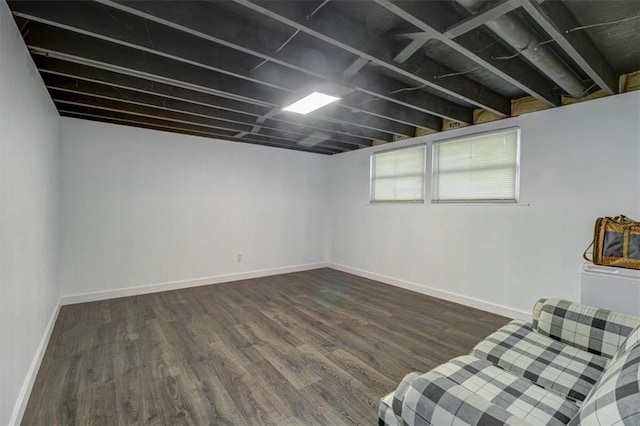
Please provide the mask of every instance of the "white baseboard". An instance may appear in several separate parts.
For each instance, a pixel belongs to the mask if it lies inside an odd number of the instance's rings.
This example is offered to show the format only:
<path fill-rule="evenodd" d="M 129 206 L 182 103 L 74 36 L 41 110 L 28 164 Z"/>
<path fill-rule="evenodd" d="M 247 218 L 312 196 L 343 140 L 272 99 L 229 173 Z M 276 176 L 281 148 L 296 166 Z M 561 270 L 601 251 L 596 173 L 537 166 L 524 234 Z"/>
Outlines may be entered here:
<path fill-rule="evenodd" d="M 34 383 L 41 364 L 60 310 L 61 302 L 59 299 L 51 314 L 51 315 L 39 344 L 37 348 L 26 376 L 17 398 L 9 424 L 11 426 L 19 425 L 21 423 Z"/>
<path fill-rule="evenodd" d="M 531 313 L 491 302 L 423 285 L 367 271 L 345 265 L 334 263 L 329 263 L 328 267 L 344 272 L 381 282 L 387 284 L 435 297 L 457 303 L 507 317 L 531 321 Z"/>
<path fill-rule="evenodd" d="M 166 291 L 174 290 L 192 287 L 236 281 L 309 270 L 327 267 L 327 263 L 320 262 L 307 264 L 275 268 L 246 272 L 229 274 L 185 280 L 153 284 L 102 291 L 63 296 L 61 300 L 61 305 L 66 305 L 96 301 Z"/>

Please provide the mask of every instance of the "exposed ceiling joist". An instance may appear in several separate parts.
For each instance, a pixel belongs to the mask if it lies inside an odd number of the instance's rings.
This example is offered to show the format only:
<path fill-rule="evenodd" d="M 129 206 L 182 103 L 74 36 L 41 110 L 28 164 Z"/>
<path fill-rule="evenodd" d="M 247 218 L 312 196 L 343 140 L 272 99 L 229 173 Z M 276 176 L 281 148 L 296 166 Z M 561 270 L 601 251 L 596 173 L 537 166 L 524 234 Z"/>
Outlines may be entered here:
<path fill-rule="evenodd" d="M 196 104 L 214 107 L 235 112 L 239 112 L 258 117 L 269 111 L 270 107 L 239 101 L 234 99 L 211 94 L 176 85 L 167 84 L 159 81 L 141 78 L 104 69 L 67 61 L 35 53 L 33 59 L 45 79 L 47 75 L 59 76 L 71 79 L 109 85 L 115 88 L 129 89 L 141 92 L 190 102 Z"/>
<path fill-rule="evenodd" d="M 517 14 L 506 14 L 486 23 L 488 29 L 514 49 L 516 55 L 508 58 L 524 58 L 540 72 L 552 81 L 565 92 L 576 98 L 583 97 L 588 90 L 584 83 L 576 73 L 551 47 L 545 37 L 537 32 L 535 28 L 531 26 Z M 471 13 L 481 12 L 485 4 L 484 0 L 454 0 Z"/>
<path fill-rule="evenodd" d="M 121 52 L 127 51 L 133 55 L 138 55 L 142 52 L 147 55 L 152 55 L 183 63 L 263 86 L 288 92 L 293 92 L 285 86 L 308 82 L 296 74 L 274 74 L 263 80 L 250 75 L 249 62 L 231 51 L 202 41 L 201 46 L 194 46 L 190 49 L 185 49 L 185 45 L 198 43 L 199 39 L 190 38 L 180 33 L 171 33 L 158 26 L 152 27 L 154 35 L 126 32 L 101 17 L 88 13 L 83 16 L 80 12 L 72 15 L 65 14 L 57 15 L 58 8 L 51 2 L 45 3 L 48 8 L 35 7 L 29 2 L 19 2 L 16 6 L 18 10 L 15 15 L 59 29 L 66 30 L 65 32 L 41 26 L 37 29 L 43 34 L 38 40 L 42 42 L 41 47 L 47 47 L 43 44 L 69 45 L 92 44 L 91 38 L 96 40 L 95 44 L 103 49 L 116 49 Z M 79 2 L 78 5 L 89 6 L 84 2 Z M 21 10 L 29 8 L 30 12 L 25 12 Z M 98 40 L 111 44 L 97 43 Z M 35 38 L 31 32 L 29 39 Z"/>
<path fill-rule="evenodd" d="M 402 63 L 406 62 L 411 56 L 421 49 L 424 45 L 430 38 L 426 33 L 424 38 L 416 38 L 412 39 L 406 47 L 402 49 L 399 53 L 395 55 L 393 59 L 395 62 Z"/>
<path fill-rule="evenodd" d="M 453 39 L 469 32 L 495 19 L 520 7 L 519 0 L 504 0 L 496 4 L 490 6 L 482 12 L 475 14 L 464 20 L 450 27 L 442 33 L 442 36 L 449 39 Z"/>
<path fill-rule="evenodd" d="M 373 70 L 364 68 L 350 79 L 350 83 L 358 92 L 378 98 L 375 104 L 379 105 L 381 100 L 386 101 L 421 112 L 424 120 L 429 122 L 417 126 L 437 130 L 439 130 L 440 120 L 434 120 L 434 115 L 454 121 L 466 124 L 472 123 L 472 109 L 452 102 L 445 101 L 421 90 L 414 90 L 416 86 L 407 86 L 407 84 L 379 74 Z M 367 106 L 372 109 L 372 104 Z"/>
<path fill-rule="evenodd" d="M 115 25 L 103 16 L 95 15 L 96 5 L 84 2 L 78 4 L 81 9 L 70 15 L 65 13 L 52 2 L 17 2 L 14 8 L 15 15 L 84 35 L 181 62 L 291 93 L 298 91 L 302 88 L 320 84 L 330 75 L 335 74 L 335 68 L 321 73 L 308 66 L 304 67 L 290 62 L 294 59 L 282 60 L 255 50 L 258 43 L 249 36 L 247 42 L 255 46 L 248 48 L 225 40 L 238 38 L 229 34 L 223 37 L 214 37 L 210 35 L 153 15 L 135 8 L 152 8 L 157 14 L 168 14 L 163 2 L 133 2 L 131 7 L 110 1 L 101 2 L 135 15 L 129 19 L 152 19 L 152 23 L 145 23 L 145 32 L 122 31 L 122 25 Z M 250 58 L 236 56 L 226 47 L 270 61 L 259 68 L 248 66 Z M 403 118 L 395 114 L 395 109 L 389 106 L 387 115 L 383 116 L 379 105 L 373 115 L 384 119 L 403 123 Z M 430 128 L 434 130 L 438 129 L 439 120 L 423 120 L 413 125 Z M 446 106 L 446 101 L 434 97 L 435 106 L 445 105 L 434 111 L 440 115 Z M 390 132 L 406 136 L 414 133 L 411 129 L 400 131 L 397 127 Z M 337 78 L 336 83 L 349 86 L 348 79 Z M 350 108 L 356 108 L 345 99 L 341 102 Z M 204 7 L 199 3 L 189 3 L 189 7 Z M 365 105 L 358 109 L 363 113 L 369 113 Z M 184 49 L 184 45 L 190 45 L 191 49 Z M 292 56 L 296 58 L 305 55 L 301 54 Z M 140 26 L 128 25 L 133 29 Z M 210 24 L 208 28 L 216 28 Z M 366 63 L 358 64 L 363 67 Z"/>
<path fill-rule="evenodd" d="M 473 125 L 475 107 L 503 116 L 511 115 L 511 102 L 528 94 L 551 106 L 559 106 L 562 93 L 579 99 L 598 85 L 610 94 L 618 92 L 618 74 L 632 72 L 637 68 L 636 46 L 640 45 L 640 35 L 634 26 L 640 13 L 640 2 L 609 3 L 605 0 L 577 3 L 566 0 L 441 0 L 437 1 L 381 0 L 300 1 L 278 0 L 189 1 L 99 0 L 71 1 L 7 0 L 19 30 L 61 115 L 140 127 L 325 154 L 341 152 L 421 134 L 420 128 L 440 132 L 444 120 Z M 286 111 L 282 108 L 315 91 L 336 95 L 341 99 L 304 116 Z"/>
<path fill-rule="evenodd" d="M 95 0 L 97 2 L 109 7 L 174 29 L 271 62 L 286 66 L 319 78 L 325 78 L 324 74 L 317 69 L 313 69 L 301 62 L 300 58 L 268 49 L 262 34 L 255 31 L 244 31 L 252 26 L 251 22 L 240 17 L 225 15 L 218 13 L 211 13 L 214 5 L 203 2 L 190 2 L 177 9 L 172 3 L 160 1 L 129 1 Z M 275 41 L 278 37 L 270 33 L 269 36 Z M 339 72 L 339 67 L 335 67 L 334 72 Z M 329 71 L 325 67 L 324 72 Z"/>
<path fill-rule="evenodd" d="M 352 77 L 358 72 L 365 66 L 367 65 L 369 61 L 368 60 L 364 58 L 359 57 L 343 72 L 343 76 L 346 80 Z"/>
<path fill-rule="evenodd" d="M 240 125 L 253 126 L 260 121 L 261 128 L 285 135 L 304 138 L 315 132 L 331 133 L 327 130 L 314 129 L 298 125 L 296 126 L 273 120 L 265 120 L 241 113 L 226 111 L 213 107 L 200 105 L 126 89 L 119 89 L 112 86 L 70 79 L 53 78 L 45 76 L 45 82 L 55 100 L 70 100 L 74 97 L 61 96 L 61 93 L 65 93 L 97 98 L 111 101 L 124 102 L 145 107 L 151 107 L 177 113 L 182 113 L 201 118 L 214 118 Z M 331 140 L 347 147 L 361 147 L 366 146 L 365 140 L 332 133 Z M 250 133 L 257 132 L 252 128 Z"/>
<path fill-rule="evenodd" d="M 599 87 L 610 94 L 618 93 L 618 76 L 604 58 L 586 34 L 579 31 L 568 32 L 580 25 L 568 10 L 565 5 L 557 1 L 547 1 L 541 5 L 535 0 L 519 0 L 527 13 L 552 37 L 555 42 Z"/>
<path fill-rule="evenodd" d="M 40 55 L 78 64 L 153 81 L 223 97 L 259 106 L 272 108 L 278 106 L 273 99 L 273 94 L 258 87 L 238 84 L 231 80 L 218 76 L 214 79 L 210 78 L 210 74 L 198 72 L 199 70 L 166 61 L 142 61 L 132 62 L 134 55 L 110 57 L 109 62 L 104 62 L 101 57 L 101 52 L 95 50 L 93 46 L 80 43 L 74 48 L 70 46 L 58 46 L 54 45 L 42 47 L 43 43 L 35 43 L 27 39 L 27 45 L 32 54 Z M 97 53 L 91 55 L 91 50 Z"/>
<path fill-rule="evenodd" d="M 284 102 L 283 97 L 273 90 L 247 83 L 241 84 L 236 81 L 227 81 L 228 77 L 223 75 L 212 78 L 211 74 L 197 68 L 152 56 L 141 60 L 135 52 L 128 52 L 124 49 L 123 55 L 119 55 L 115 46 L 102 46 L 109 51 L 110 59 L 109 64 L 98 60 L 103 55 L 97 43 L 81 42 L 74 45 L 65 45 L 61 48 L 54 44 L 53 49 L 65 50 L 65 52 L 35 46 L 26 41 L 32 52 L 96 68 L 193 90 L 211 94 L 270 108 L 275 108 Z M 371 139 L 391 141 L 393 136 L 383 130 L 388 123 L 374 117 L 355 117 L 355 113 L 325 109 L 319 118 L 347 126 L 355 134 L 365 135 Z"/>
<path fill-rule="evenodd" d="M 437 39 L 452 49 L 511 84 L 539 100 L 551 106 L 560 106 L 560 95 L 552 93 L 548 80 L 520 61 L 496 61 L 493 57 L 493 53 L 488 49 L 482 50 L 476 35 L 464 39 L 454 40 L 448 37 L 410 12 L 389 0 L 373 0 L 391 12 L 423 31 L 424 37 Z"/>
<path fill-rule="evenodd" d="M 439 104 L 437 99 L 418 89 L 422 86 L 407 86 L 406 84 L 390 78 L 382 76 L 371 70 L 363 69 L 351 79 L 352 84 L 361 92 L 385 100 L 389 100 L 408 108 L 412 108 L 418 111 L 426 114 L 436 108 L 440 110 L 440 117 L 454 121 L 471 125 L 473 112 L 471 108 L 465 107 L 452 102 L 444 104 Z M 433 128 L 427 126 L 420 127 Z"/>
<path fill-rule="evenodd" d="M 38 39 L 37 47 L 51 49 L 53 45 L 63 45 L 68 49 L 75 47 L 76 51 L 87 45 L 97 45 L 99 49 L 85 49 L 86 55 L 74 55 L 93 59 L 107 55 L 106 51 L 115 51 L 130 58 L 139 55 L 138 51 L 143 52 L 148 61 L 156 63 L 164 61 L 180 62 L 191 68 L 191 75 L 200 74 L 208 81 L 211 75 L 203 70 L 213 71 L 222 74 L 215 79 L 225 81 L 222 85 L 226 87 L 237 87 L 246 86 L 249 92 L 255 92 L 276 100 L 271 101 L 273 107 L 284 106 L 287 94 L 295 93 L 295 88 L 309 86 L 320 81 L 316 80 L 312 81 L 282 69 L 270 71 L 265 66 L 260 71 L 260 76 L 253 75 L 248 67 L 243 67 L 240 60 L 209 44 L 193 51 L 183 48 L 184 44 L 194 43 L 193 38 L 182 40 L 174 34 L 168 34 L 164 28 L 154 28 L 154 37 L 138 34 L 136 39 L 129 35 L 125 35 L 117 28 L 98 19 L 91 20 L 82 18 L 78 15 L 60 17 L 56 15 L 56 8 L 44 8 L 26 13 L 23 9 L 32 9 L 24 5 L 16 14 L 52 26 L 52 28 L 40 27 L 41 38 L 31 33 L 27 39 Z M 350 111 L 355 105 L 345 105 L 350 109 L 339 111 L 335 108 L 331 118 L 368 126 L 376 130 L 404 136 L 413 136 L 415 132 L 414 127 L 393 119 L 396 115 L 391 106 L 387 106 L 389 112 L 385 116 L 381 111 L 382 107 L 378 107 L 375 116 L 367 117 L 361 114 L 367 114 L 366 106 L 358 108 L 361 116 L 348 120 L 353 115 Z M 249 95 L 242 95 L 241 100 L 250 100 Z M 41 17 L 47 11 L 55 16 Z M 53 17 L 64 20 L 64 23 L 53 21 Z M 155 47 L 154 38 L 161 47 Z M 243 81 L 233 81 L 234 77 Z M 129 59 L 124 60 L 128 63 L 133 62 Z M 63 29 L 55 31 L 53 27 Z M 177 63 L 171 65 L 176 68 Z M 202 67 L 202 71 L 195 70 Z M 93 30 L 88 31 L 85 27 Z"/>
<path fill-rule="evenodd" d="M 249 61 L 220 46 L 208 44 L 204 41 L 190 37 L 181 33 L 174 34 L 155 24 L 147 24 L 150 33 L 123 31 L 121 26 L 114 25 L 102 17 L 88 12 L 84 13 L 80 10 L 73 14 L 58 13 L 60 9 L 56 7 L 56 2 L 48 2 L 35 6 L 29 2 L 18 2 L 13 15 L 70 32 L 69 37 L 76 37 L 73 33 L 94 38 L 147 53 L 159 56 L 258 84 L 287 91 L 287 84 L 302 84 L 308 82 L 301 76 L 294 73 L 283 75 L 273 75 L 268 79 L 263 79 L 250 75 Z M 78 2 L 78 7 L 89 7 L 92 3 Z M 184 47 L 198 42 L 202 42 L 200 46 L 195 45 L 190 50 Z M 21 11 L 28 8 L 29 12 Z"/>
<path fill-rule="evenodd" d="M 287 43 L 287 49 L 268 50 L 265 46 L 265 38 L 277 39 L 275 35 L 261 28 L 260 36 L 251 31 L 238 31 L 238 29 L 249 26 L 248 22 L 239 17 L 227 15 L 207 13 L 206 5 L 196 2 L 190 2 L 179 11 L 167 6 L 167 2 L 150 2 L 98 0 L 100 3 L 195 36 L 208 40 L 282 66 L 296 70 L 318 78 L 331 80 L 359 91 L 359 87 L 351 85 L 349 79 L 370 62 L 366 58 L 359 57 L 342 71 L 339 60 L 333 60 L 324 56 L 321 64 L 316 64 L 305 59 L 312 50 L 306 46 L 299 46 L 297 42 Z M 458 122 L 460 117 L 446 115 L 446 110 L 450 109 L 444 100 L 431 96 L 432 110 L 427 113 L 441 117 L 445 117 Z M 440 129 L 439 121 L 427 118 L 411 125 L 436 130 Z M 367 93 L 378 95 L 388 95 L 383 91 L 377 92 L 368 86 Z M 405 122 L 402 117 L 392 115 L 386 118 L 401 122 Z M 387 101 L 394 103 L 394 97 L 386 97 Z M 342 103 L 351 107 L 347 99 Z M 376 112 L 381 109 L 377 105 Z M 369 112 L 366 108 L 362 112 Z"/>
<path fill-rule="evenodd" d="M 185 111 L 193 109 L 183 104 L 191 104 L 196 108 L 201 107 L 205 108 L 202 112 L 212 110 L 220 110 L 238 113 L 247 117 L 247 123 L 253 122 L 262 123 L 266 121 L 265 117 L 269 114 L 268 110 L 249 112 L 237 106 L 226 98 L 210 97 L 199 92 L 187 91 L 181 88 L 164 85 L 160 83 L 151 84 L 147 81 L 124 75 L 111 76 L 107 78 L 103 77 L 105 71 L 100 72 L 101 75 L 95 75 L 96 70 L 86 69 L 81 73 L 72 74 L 63 68 L 65 64 L 58 64 L 47 58 L 48 63 L 39 60 L 39 65 L 46 85 L 50 88 L 82 93 L 104 97 L 111 97 L 125 91 L 127 98 L 132 96 L 131 92 L 151 95 L 180 102 Z M 293 121 L 285 121 L 279 118 L 273 118 L 274 126 L 290 129 L 303 129 L 333 133 L 337 139 L 360 147 L 371 145 L 371 140 L 369 138 L 348 133 L 333 123 L 327 123 L 309 122 L 305 124 Z M 226 104 L 231 102 L 230 107 Z"/>
<path fill-rule="evenodd" d="M 440 129 L 442 125 L 442 120 L 416 108 L 416 104 L 408 104 L 402 102 L 402 96 L 393 95 L 394 103 L 392 107 L 399 121 L 409 125 L 427 129 Z M 369 114 L 376 114 L 379 110 L 379 116 L 383 116 L 385 112 L 388 112 L 388 102 L 385 102 L 386 98 L 382 98 L 365 91 L 352 94 L 349 98 L 349 102 L 355 105 L 366 105 Z M 460 115 L 462 118 L 466 119 L 466 116 Z M 417 104 L 421 104 L 418 100 Z"/>
<path fill-rule="evenodd" d="M 306 15 L 296 8 L 277 2 L 263 2 L 259 3 L 246 0 L 234 0 L 235 2 L 252 10 L 314 37 L 372 62 L 426 87 L 436 90 L 461 101 L 485 109 L 501 116 L 509 116 L 510 102 L 496 93 L 477 83 L 472 80 L 458 76 L 441 80 L 435 80 L 434 76 L 450 73 L 448 69 L 427 58 L 421 58 L 419 64 L 408 62 L 404 64 L 394 63 L 390 52 L 394 50 L 387 40 L 381 37 L 373 39 L 366 29 L 358 22 L 344 15 L 333 13 L 331 19 L 323 19 L 317 15 L 308 20 Z"/>
<path fill-rule="evenodd" d="M 124 101 L 120 101 L 57 91 L 53 90 L 52 95 L 54 102 L 69 105 L 84 106 L 108 111 L 117 112 L 125 109 L 122 104 L 127 103 L 131 104 L 130 108 L 126 109 L 129 113 L 144 117 L 155 119 L 161 119 L 183 124 L 194 124 L 216 130 L 222 130 L 232 132 L 238 132 L 243 131 L 250 132 L 252 126 L 210 118 L 194 116 L 190 114 L 182 113 L 176 113 L 162 109 L 145 106 Z"/>
<path fill-rule="evenodd" d="M 180 114 L 175 114 L 151 108 L 138 106 L 123 113 L 117 102 L 108 101 L 95 98 L 88 98 L 77 97 L 77 100 L 60 99 L 54 98 L 54 102 L 62 109 L 68 111 L 88 111 L 92 114 L 110 117 L 136 117 L 137 122 L 154 124 L 163 123 L 169 123 L 173 126 L 194 129 L 200 129 L 220 136 L 233 137 L 239 132 L 247 132 L 245 139 L 257 141 L 264 140 L 286 146 L 295 146 L 299 141 L 272 134 L 268 132 L 261 134 L 250 134 L 250 129 L 240 130 L 240 125 L 236 128 L 224 125 L 218 126 L 205 119 L 193 121 L 191 117 Z M 321 142 L 317 147 L 337 152 L 344 151 L 348 148 L 336 146 L 330 143 Z"/>
<path fill-rule="evenodd" d="M 189 88 L 164 83 L 159 81 L 144 79 L 129 75 L 64 61 L 44 56 L 36 55 L 35 60 L 38 67 L 43 73 L 65 77 L 80 81 L 84 81 L 107 85 L 117 88 L 137 91 L 210 107 L 248 114 L 257 118 L 267 115 L 271 109 L 264 107 L 219 97 Z M 296 117 L 291 120 L 286 120 L 284 114 L 273 118 L 273 120 L 289 124 L 293 126 L 302 126 L 310 129 L 338 134 L 369 145 L 373 137 L 379 136 L 391 139 L 390 135 L 369 131 L 359 127 L 306 117 Z M 59 82 L 55 83 L 67 88 L 68 83 Z"/>

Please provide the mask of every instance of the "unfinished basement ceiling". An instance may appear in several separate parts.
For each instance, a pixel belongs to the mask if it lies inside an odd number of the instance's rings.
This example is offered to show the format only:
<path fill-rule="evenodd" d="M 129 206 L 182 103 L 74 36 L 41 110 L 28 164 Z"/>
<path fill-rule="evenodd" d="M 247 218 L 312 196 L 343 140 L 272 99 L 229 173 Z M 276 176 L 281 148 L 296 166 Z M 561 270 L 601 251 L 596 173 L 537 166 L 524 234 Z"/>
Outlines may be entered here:
<path fill-rule="evenodd" d="M 471 125 L 474 109 L 482 109 L 504 117 L 510 115 L 511 100 L 529 95 L 549 106 L 559 106 L 562 94 L 579 98 L 597 90 L 617 94 L 619 75 L 640 69 L 640 1 L 509 0 L 403 1 L 376 0 L 276 1 L 124 1 L 102 0 L 72 1 L 8 1 L 18 27 L 61 115 L 92 120 L 325 154 L 337 153 L 441 130 L 443 119 Z M 283 107 L 315 90 L 340 91 L 340 101 L 305 115 L 281 111 Z"/>

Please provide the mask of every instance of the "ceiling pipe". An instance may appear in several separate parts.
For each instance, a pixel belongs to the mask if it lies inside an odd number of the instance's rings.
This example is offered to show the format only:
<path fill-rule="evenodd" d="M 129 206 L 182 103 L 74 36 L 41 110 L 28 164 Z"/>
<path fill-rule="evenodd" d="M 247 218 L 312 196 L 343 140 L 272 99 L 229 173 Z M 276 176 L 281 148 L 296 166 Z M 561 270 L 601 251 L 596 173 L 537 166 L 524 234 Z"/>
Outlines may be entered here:
<path fill-rule="evenodd" d="M 576 98 L 581 98 L 588 92 L 588 88 L 582 82 L 561 60 L 548 46 L 544 45 L 544 41 L 526 25 L 522 19 L 512 14 L 508 14 L 497 18 L 485 24 L 489 28 L 559 86 L 569 95 Z M 486 0 L 455 0 L 471 13 L 480 13 L 486 4 Z"/>

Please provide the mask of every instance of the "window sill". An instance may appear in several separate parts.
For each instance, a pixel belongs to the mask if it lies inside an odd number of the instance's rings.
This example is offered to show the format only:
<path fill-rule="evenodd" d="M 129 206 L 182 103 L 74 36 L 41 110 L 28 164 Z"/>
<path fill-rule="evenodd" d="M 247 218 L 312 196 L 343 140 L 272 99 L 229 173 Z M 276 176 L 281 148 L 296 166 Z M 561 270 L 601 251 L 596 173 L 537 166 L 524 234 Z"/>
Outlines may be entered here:
<path fill-rule="evenodd" d="M 488 207 L 528 207 L 532 204 L 528 203 L 480 203 L 482 202 L 474 203 L 452 202 L 448 203 L 442 202 L 438 203 L 422 202 L 369 202 L 364 205 L 369 206 L 417 206 L 448 206 L 473 207 L 477 206 Z"/>
<path fill-rule="evenodd" d="M 501 202 L 437 202 L 433 202 L 429 205 L 436 206 L 479 206 L 510 207 L 529 207 L 531 203 L 523 203 Z"/>

